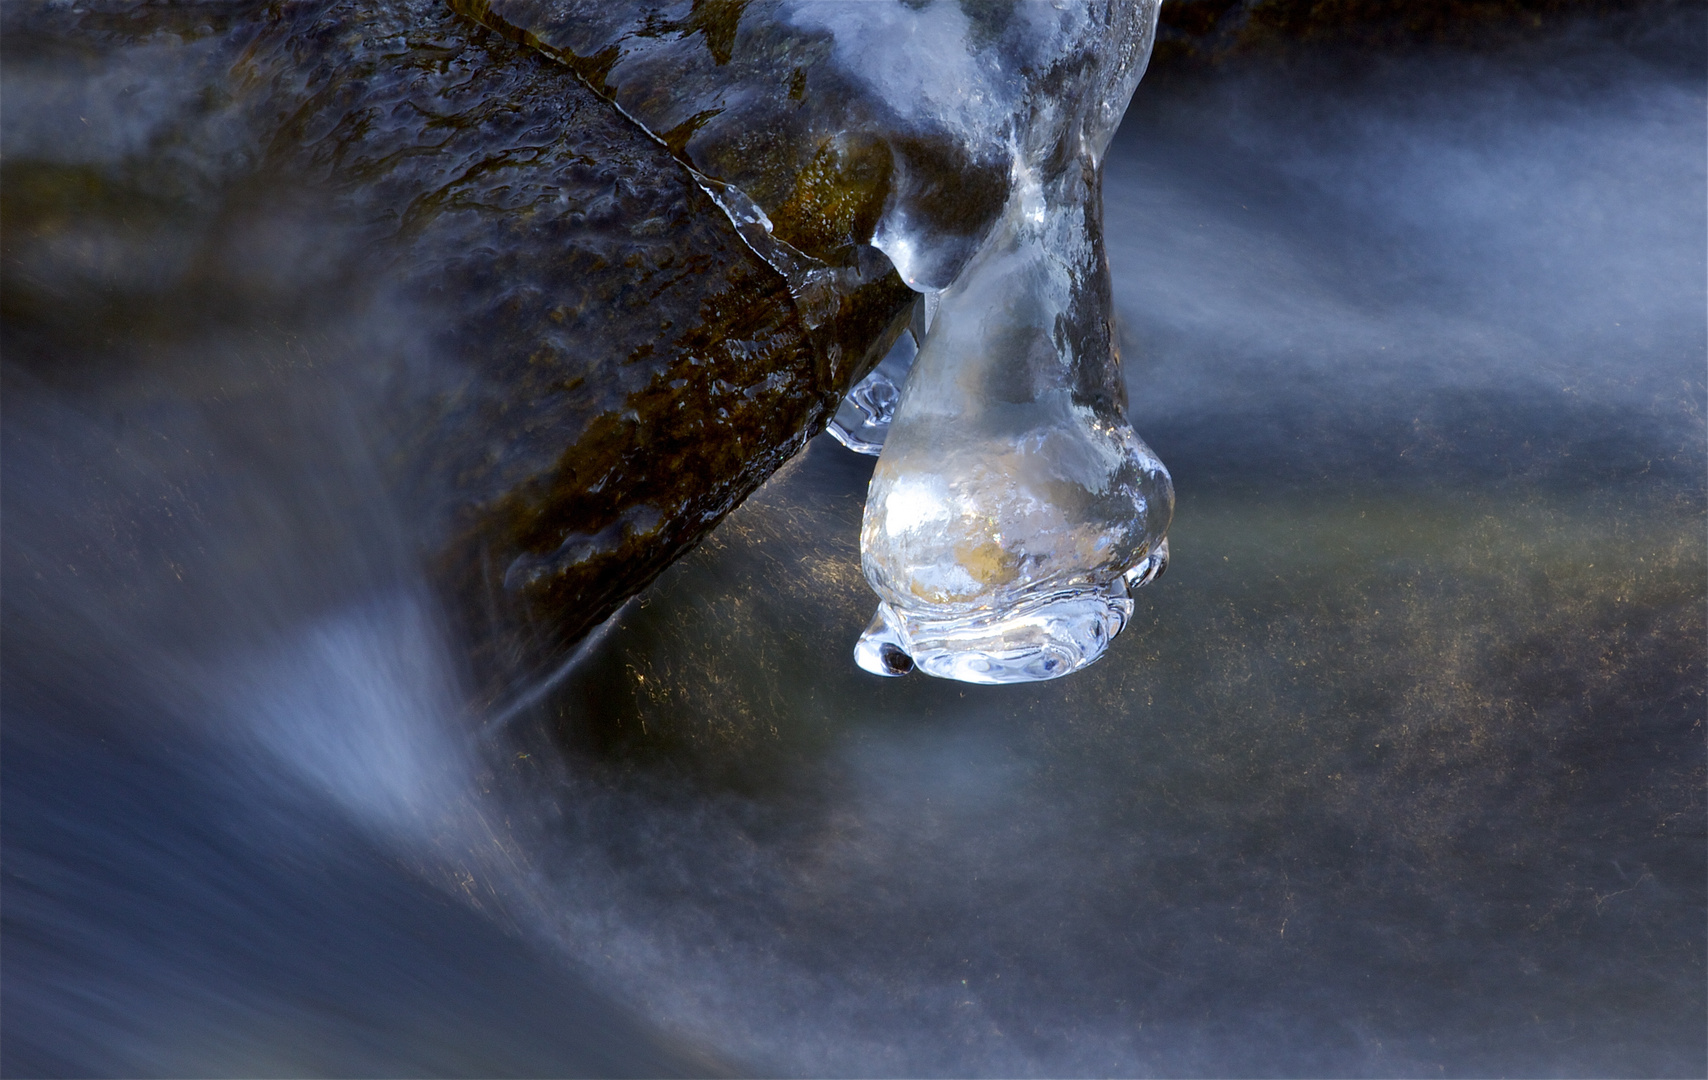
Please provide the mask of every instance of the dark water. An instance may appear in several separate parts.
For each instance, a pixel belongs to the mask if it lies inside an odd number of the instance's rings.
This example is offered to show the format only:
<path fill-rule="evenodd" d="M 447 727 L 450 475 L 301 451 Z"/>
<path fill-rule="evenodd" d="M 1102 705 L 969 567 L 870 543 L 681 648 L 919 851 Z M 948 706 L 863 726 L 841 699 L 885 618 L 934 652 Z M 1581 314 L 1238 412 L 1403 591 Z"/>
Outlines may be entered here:
<path fill-rule="evenodd" d="M 849 652 L 874 603 L 858 575 L 857 528 L 869 464 L 821 438 L 601 633 L 563 684 L 514 716 L 463 716 L 457 653 L 411 562 L 407 521 L 388 501 L 371 437 L 384 403 L 356 365 L 283 360 L 347 355 L 364 331 L 328 322 L 293 337 L 242 324 L 149 342 L 127 366 L 7 365 L 4 405 L 4 1071 L 10 1074 L 762 1073 L 1304 1075 L 1701 1075 L 1708 1066 L 1704 996 L 1705 186 L 1701 23 L 1675 19 L 1643 32 L 1596 30 L 1510 53 L 1235 70 L 1143 84 L 1106 173 L 1108 224 L 1137 427 L 1173 470 L 1179 498 L 1171 568 L 1100 665 L 1065 681 L 1008 689 L 862 676 Z"/>

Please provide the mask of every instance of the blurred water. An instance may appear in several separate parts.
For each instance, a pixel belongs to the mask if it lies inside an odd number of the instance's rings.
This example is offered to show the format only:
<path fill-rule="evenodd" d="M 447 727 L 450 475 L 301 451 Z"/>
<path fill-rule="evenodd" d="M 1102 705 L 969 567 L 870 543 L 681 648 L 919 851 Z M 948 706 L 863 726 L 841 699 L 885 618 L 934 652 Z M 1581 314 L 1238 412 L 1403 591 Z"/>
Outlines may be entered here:
<path fill-rule="evenodd" d="M 1700 1075 L 1704 1069 L 1704 317 L 1704 94 L 1700 58 L 1666 48 L 1700 27 L 1686 20 L 1636 42 L 1596 32 L 1502 56 L 1261 67 L 1143 84 L 1108 166 L 1105 199 L 1135 425 L 1173 470 L 1179 495 L 1171 568 L 1101 663 L 1063 682 L 1000 689 L 864 676 L 849 655 L 870 608 L 856 541 L 869 462 L 821 438 L 619 617 L 560 686 L 501 724 L 460 714 L 458 651 L 426 596 L 366 437 L 386 398 L 337 363 L 278 363 L 263 332 L 152 344 L 145 363 L 86 380 L 9 363 L 4 404 L 4 1070 L 8 1073 L 675 1073 L 725 1070 L 784 1073 Z M 369 328 L 325 322 L 300 339 L 327 356 L 356 353 Z"/>

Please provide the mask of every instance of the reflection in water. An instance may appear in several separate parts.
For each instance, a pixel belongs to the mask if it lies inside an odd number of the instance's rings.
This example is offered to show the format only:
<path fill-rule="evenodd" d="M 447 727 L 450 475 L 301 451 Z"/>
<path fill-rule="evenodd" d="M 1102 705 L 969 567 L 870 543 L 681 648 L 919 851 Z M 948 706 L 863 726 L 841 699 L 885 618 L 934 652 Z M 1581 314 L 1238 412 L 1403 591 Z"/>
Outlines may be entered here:
<path fill-rule="evenodd" d="M 1499 60 L 1397 60 L 1353 76 L 1264 71 L 1142 88 L 1109 160 L 1104 199 L 1134 420 L 1175 474 L 1174 561 L 1101 663 L 1066 681 L 1002 688 L 865 677 L 845 653 L 870 613 L 856 545 L 870 463 L 821 438 L 628 609 L 557 690 L 481 739 L 460 709 L 458 648 L 424 599 L 363 435 L 377 394 L 339 369 L 252 365 L 253 339 L 157 343 L 147 365 L 79 384 L 62 370 L 8 368 L 5 439 L 6 1072 L 682 1072 L 720 1068 L 827 1073 L 1701 1073 L 1703 1066 L 1703 152 L 1701 79 L 1592 42 Z M 328 325 L 321 348 L 360 337 Z"/>

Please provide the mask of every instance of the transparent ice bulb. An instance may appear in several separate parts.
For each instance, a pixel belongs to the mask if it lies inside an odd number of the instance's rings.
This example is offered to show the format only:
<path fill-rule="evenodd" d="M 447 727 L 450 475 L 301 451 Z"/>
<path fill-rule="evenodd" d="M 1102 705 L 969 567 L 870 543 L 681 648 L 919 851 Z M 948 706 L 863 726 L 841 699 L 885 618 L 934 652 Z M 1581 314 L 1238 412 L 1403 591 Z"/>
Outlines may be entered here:
<path fill-rule="evenodd" d="M 955 282 L 945 291 L 896 408 L 869 488 L 862 533 L 862 567 L 882 603 L 855 650 L 859 665 L 879 675 L 900 675 L 916 667 L 931 675 L 977 683 L 1012 683 L 1056 678 L 1086 666 L 1101 656 L 1133 611 L 1128 589 L 1152 581 L 1165 566 L 1173 497 L 1170 475 L 1125 419 L 1125 394 L 1111 332 L 1108 270 L 1102 249 L 1097 174 L 1090 164 L 1044 189 L 1022 177 L 997 229 Z"/>

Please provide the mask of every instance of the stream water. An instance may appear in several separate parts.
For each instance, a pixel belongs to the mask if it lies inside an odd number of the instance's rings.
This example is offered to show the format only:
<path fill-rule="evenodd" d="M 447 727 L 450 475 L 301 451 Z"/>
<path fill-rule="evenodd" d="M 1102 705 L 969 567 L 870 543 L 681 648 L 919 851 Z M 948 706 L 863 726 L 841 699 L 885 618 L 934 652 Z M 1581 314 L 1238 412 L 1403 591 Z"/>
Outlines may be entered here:
<path fill-rule="evenodd" d="M 385 398 L 330 357 L 367 332 L 332 320 L 288 336 L 236 322 L 160 340 L 126 368 L 7 364 L 4 406 L 4 1045 L 6 1074 L 314 1074 L 1701 1075 L 1704 1069 L 1704 808 L 1705 142 L 1700 20 L 1680 17 L 1487 54 L 1245 66 L 1142 83 L 1106 165 L 1107 230 L 1135 426 L 1174 473 L 1172 562 L 1101 662 L 1059 682 L 1000 688 L 865 675 L 850 658 L 873 603 L 859 571 L 858 534 L 871 463 L 822 436 L 591 640 L 560 685 L 501 717 L 463 714 L 457 643 L 431 602 L 368 439 Z"/>

